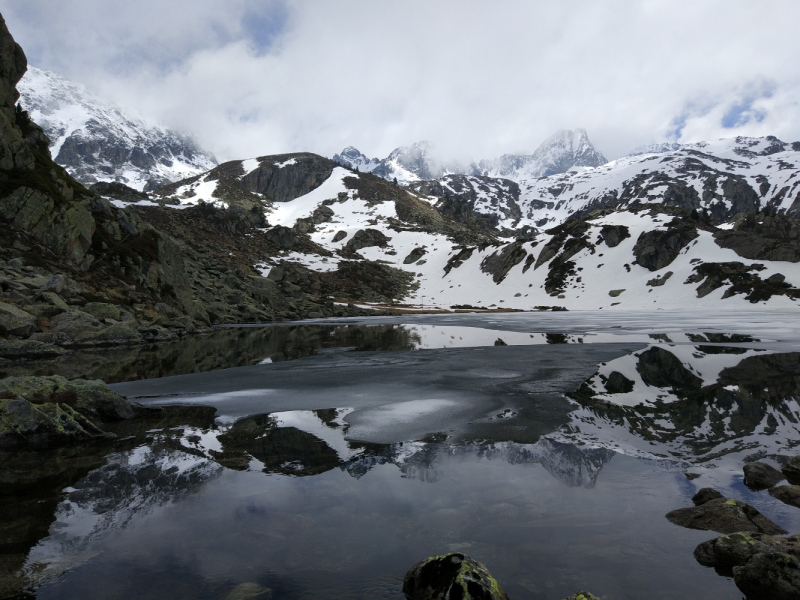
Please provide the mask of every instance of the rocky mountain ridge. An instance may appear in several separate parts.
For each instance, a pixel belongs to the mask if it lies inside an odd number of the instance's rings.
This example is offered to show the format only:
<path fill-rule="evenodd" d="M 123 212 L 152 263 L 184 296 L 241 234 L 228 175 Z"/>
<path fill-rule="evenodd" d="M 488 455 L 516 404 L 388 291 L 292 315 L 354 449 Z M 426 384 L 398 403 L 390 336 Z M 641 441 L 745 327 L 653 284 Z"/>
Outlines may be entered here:
<path fill-rule="evenodd" d="M 606 163 L 607 159 L 592 145 L 584 129 L 558 131 L 546 140 L 531 154 L 507 154 L 495 159 L 463 162 L 440 159 L 433 142 L 421 141 L 406 147 L 397 147 L 385 159 L 369 158 L 351 145 L 332 157 L 334 161 L 346 167 L 376 174 L 390 181 L 396 181 L 404 185 L 451 175 L 467 175 L 509 179 L 514 181 L 547 176 L 582 167 L 595 167 Z"/>
<path fill-rule="evenodd" d="M 75 179 L 87 186 L 100 181 L 117 181 L 139 190 L 149 190 L 212 168 L 218 162 L 212 155 L 199 149 L 189 137 L 164 127 L 130 115 L 91 93 L 87 89 L 52 72 L 30 66 L 18 85 L 21 107 L 29 113 L 33 121 L 40 125 L 50 140 L 50 149 L 56 163 L 66 168 Z"/>

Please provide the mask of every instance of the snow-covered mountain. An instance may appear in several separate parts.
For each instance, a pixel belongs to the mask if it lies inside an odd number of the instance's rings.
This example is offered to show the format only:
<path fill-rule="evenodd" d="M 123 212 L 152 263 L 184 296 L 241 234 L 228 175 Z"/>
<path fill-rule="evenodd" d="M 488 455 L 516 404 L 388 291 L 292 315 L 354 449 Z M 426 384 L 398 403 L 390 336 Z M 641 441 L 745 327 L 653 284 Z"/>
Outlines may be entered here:
<path fill-rule="evenodd" d="M 444 160 L 436 154 L 434 145 L 428 141 L 421 141 L 406 147 L 398 147 L 384 159 L 369 158 L 352 146 L 346 148 L 339 154 L 334 155 L 333 160 L 347 167 L 373 173 L 390 181 L 397 180 L 401 185 L 434 179 L 451 174 L 481 176 L 509 179 L 513 181 L 542 177 L 565 172 L 575 168 L 599 166 L 607 162 L 606 158 L 593 147 L 585 130 L 577 129 L 573 131 L 566 130 L 557 132 L 540 145 L 532 154 L 507 154 L 495 159 L 464 163 Z"/>
<path fill-rule="evenodd" d="M 412 189 L 427 197 L 430 202 L 445 206 L 455 198 L 466 202 L 479 219 L 496 222 L 498 231 L 504 232 L 548 228 L 562 223 L 568 218 L 602 208 L 621 208 L 651 204 L 674 206 L 706 213 L 716 221 L 726 221 L 740 212 L 753 211 L 768 205 L 795 217 L 800 216 L 800 143 L 787 144 L 770 136 L 764 138 L 741 137 L 683 145 L 676 150 L 665 151 L 660 147 L 654 152 L 627 156 L 596 167 L 586 167 L 542 178 L 516 179 L 516 188 L 503 180 L 447 175 L 437 181 L 411 185 Z"/>
<path fill-rule="evenodd" d="M 800 144 L 787 144 L 771 138 L 743 138 L 686 146 L 677 151 L 623 158 L 603 166 L 518 183 L 489 177 L 454 175 L 401 188 L 369 173 L 359 173 L 312 154 L 281 155 L 226 163 L 207 173 L 159 190 L 158 202 L 184 207 L 201 203 L 263 211 L 268 225 L 253 233 L 274 241 L 281 250 L 254 263 L 262 273 L 280 282 L 286 268 L 302 268 L 326 278 L 348 281 L 349 299 L 363 283 L 401 279 L 410 283 L 402 293 L 384 293 L 385 300 L 401 298 L 405 303 L 431 306 L 524 309 L 556 306 L 569 309 L 636 309 L 768 305 L 792 308 L 800 296 L 800 223 L 790 218 L 800 210 Z M 379 275 L 369 269 L 390 269 Z"/>
<path fill-rule="evenodd" d="M 662 153 L 679 150 L 684 146 L 679 143 L 661 142 L 663 143 L 655 143 L 638 146 L 629 153 L 629 156 L 633 156 L 645 154 L 653 154 Z"/>
<path fill-rule="evenodd" d="M 87 185 L 100 181 L 117 181 L 139 190 L 149 190 L 205 171 L 216 164 L 214 157 L 198 148 L 190 138 L 164 127 L 124 113 L 120 109 L 90 93 L 87 89 L 52 72 L 30 67 L 18 85 L 21 105 L 44 130 L 51 141 L 51 152 L 56 162 L 67 168 L 74 178 Z"/>
<path fill-rule="evenodd" d="M 582 129 L 558 131 L 544 142 L 530 155 L 507 154 L 493 160 L 483 160 L 478 163 L 478 174 L 486 176 L 510 179 L 515 181 L 526 180 L 567 172 L 572 169 L 583 167 L 598 167 L 608 161 L 590 142 L 586 131 Z"/>

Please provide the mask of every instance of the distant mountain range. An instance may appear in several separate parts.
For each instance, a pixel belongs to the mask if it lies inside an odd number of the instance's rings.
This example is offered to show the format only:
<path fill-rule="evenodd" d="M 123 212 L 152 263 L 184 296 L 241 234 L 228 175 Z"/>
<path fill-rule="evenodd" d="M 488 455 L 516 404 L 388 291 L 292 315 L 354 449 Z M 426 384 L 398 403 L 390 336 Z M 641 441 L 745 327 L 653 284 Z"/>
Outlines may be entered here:
<path fill-rule="evenodd" d="M 139 190 L 150 190 L 211 168 L 218 162 L 212 155 L 199 149 L 190 138 L 167 128 L 127 114 L 118 108 L 90 93 L 87 89 L 52 72 L 30 67 L 18 85 L 21 105 L 42 128 L 51 141 L 50 149 L 56 163 L 68 168 L 73 177 L 86 185 L 101 181 L 117 181 Z"/>
<path fill-rule="evenodd" d="M 396 180 L 403 184 L 440 178 L 445 175 L 457 174 L 510 179 L 515 181 L 541 177 L 567 172 L 571 169 L 583 167 L 596 167 L 606 163 L 607 159 L 591 143 L 584 129 L 558 131 L 546 140 L 531 154 L 507 154 L 497 158 L 462 164 L 456 161 L 447 161 L 439 159 L 431 142 L 421 141 L 406 147 L 398 147 L 384 159 L 370 158 L 352 146 L 333 156 L 335 162 L 362 172 L 370 172 L 389 180 Z"/>

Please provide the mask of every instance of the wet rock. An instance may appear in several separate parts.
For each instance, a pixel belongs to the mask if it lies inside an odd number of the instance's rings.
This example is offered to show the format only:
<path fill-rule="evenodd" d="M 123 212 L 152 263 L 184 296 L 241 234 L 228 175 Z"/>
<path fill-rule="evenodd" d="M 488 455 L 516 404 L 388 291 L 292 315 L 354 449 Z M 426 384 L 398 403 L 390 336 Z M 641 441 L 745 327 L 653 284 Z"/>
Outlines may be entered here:
<path fill-rule="evenodd" d="M 782 528 L 765 517 L 756 509 L 747 503 L 725 498 L 716 498 L 694 507 L 678 509 L 667 513 L 666 518 L 674 524 L 693 529 L 717 531 L 721 533 L 748 532 L 766 533 L 771 535 L 786 533 Z"/>
<path fill-rule="evenodd" d="M 711 488 L 702 488 L 692 497 L 692 501 L 695 506 L 699 506 L 711 500 L 720 499 L 725 497 L 721 493 Z"/>
<path fill-rule="evenodd" d="M 800 456 L 795 456 L 788 460 L 783 466 L 781 470 L 790 484 L 796 485 L 800 485 Z"/>
<path fill-rule="evenodd" d="M 737 567 L 733 570 L 734 582 L 741 591 L 745 593 L 748 600 L 797 600 L 800 596 L 800 561 L 797 557 L 787 554 L 774 552 L 756 555 L 743 566 Z"/>
<path fill-rule="evenodd" d="M 709 540 L 698 545 L 694 551 L 694 555 L 697 561 L 704 566 L 713 567 L 723 570 L 731 569 L 745 564 L 757 554 L 774 552 L 787 553 L 800 558 L 800 534 L 787 537 L 776 537 L 759 533 L 736 532 L 732 534 Z"/>
<path fill-rule="evenodd" d="M 600 600 L 598 597 L 588 592 L 582 591 L 576 593 L 563 600 Z"/>
<path fill-rule="evenodd" d="M 800 508 L 800 485 L 784 485 L 782 486 L 772 487 L 769 491 L 770 495 L 787 504 Z"/>
<path fill-rule="evenodd" d="M 0 335 L 15 335 L 23 337 L 27 337 L 34 333 L 37 329 L 35 316 L 13 305 L 2 302 L 0 302 Z"/>
<path fill-rule="evenodd" d="M 265 588 L 258 584 L 253 582 L 248 582 L 237 585 L 226 597 L 225 600 L 268 600 L 272 597 L 273 593 L 270 588 Z"/>
<path fill-rule="evenodd" d="M 778 470 L 767 463 L 759 462 L 752 462 L 744 466 L 744 482 L 750 489 L 759 490 L 771 488 L 784 479 L 784 475 Z"/>
<path fill-rule="evenodd" d="M 27 339 L 29 340 L 0 340 L 0 357 L 11 360 L 49 358 L 63 355 L 69 352 L 60 347 L 53 344 Z"/>
<path fill-rule="evenodd" d="M 404 579 L 403 592 L 409 600 L 457 600 L 470 598 L 476 600 L 508 600 L 508 597 L 499 584 L 482 564 L 461 553 L 451 553 L 446 555 L 432 557 L 419 562 L 408 571 Z"/>

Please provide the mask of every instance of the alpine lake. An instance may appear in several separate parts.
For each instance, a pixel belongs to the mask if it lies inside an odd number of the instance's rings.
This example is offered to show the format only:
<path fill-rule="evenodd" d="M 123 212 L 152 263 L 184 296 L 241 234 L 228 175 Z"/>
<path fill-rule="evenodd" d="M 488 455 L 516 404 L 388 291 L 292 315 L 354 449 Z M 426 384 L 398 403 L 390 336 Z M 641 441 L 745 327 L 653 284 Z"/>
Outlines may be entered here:
<path fill-rule="evenodd" d="M 227 327 L 165 345 L 77 351 L 60 359 L 0 363 L 0 376 L 57 374 L 70 378 L 101 378 L 132 401 L 165 407 L 155 415 L 116 425 L 114 442 L 47 451 L 0 452 L 0 598 L 77 599 L 225 599 L 244 582 L 271 589 L 273 599 L 349 598 L 401 600 L 403 575 L 419 560 L 457 550 L 485 564 L 513 600 L 559 600 L 584 589 L 606 599 L 739 600 L 742 596 L 730 576 L 695 562 L 693 548 L 719 533 L 682 528 L 665 519 L 666 512 L 692 505 L 690 498 L 703 486 L 746 502 L 792 534 L 800 532 L 800 510 L 743 485 L 742 466 L 756 458 L 779 466 L 800 451 L 800 323 L 795 312 L 745 310 L 704 312 L 439 314 L 310 321 L 266 326 Z"/>

